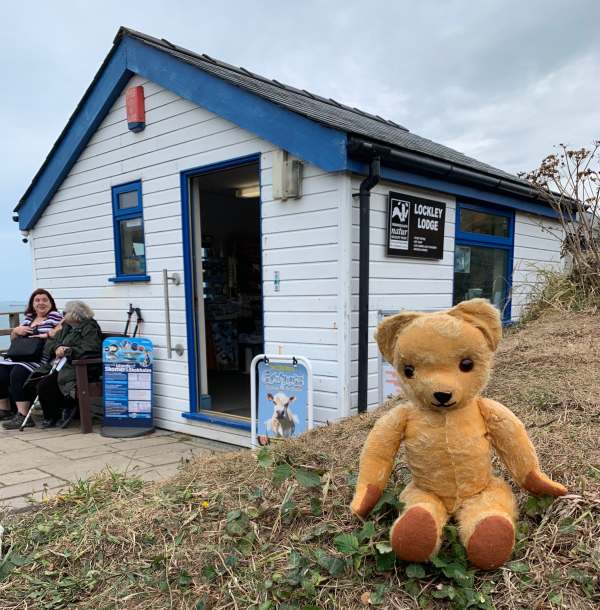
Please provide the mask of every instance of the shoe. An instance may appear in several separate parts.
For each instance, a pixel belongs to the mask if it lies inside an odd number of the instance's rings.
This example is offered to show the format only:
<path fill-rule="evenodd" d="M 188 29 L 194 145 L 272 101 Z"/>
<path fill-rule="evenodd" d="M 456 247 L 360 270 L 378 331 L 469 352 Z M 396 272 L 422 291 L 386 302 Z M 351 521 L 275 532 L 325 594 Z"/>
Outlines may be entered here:
<path fill-rule="evenodd" d="M 0 421 L 4 421 L 12 419 L 14 417 L 14 413 L 10 410 L 6 410 L 2 409 L 1 411 L 0 409 Z"/>
<path fill-rule="evenodd" d="M 56 427 L 58 420 L 54 419 L 43 419 L 43 420 L 41 424 L 41 428 L 44 429 L 52 428 Z"/>
<path fill-rule="evenodd" d="M 26 417 L 19 412 L 17 412 L 11 420 L 3 422 L 2 427 L 8 430 L 15 430 L 20 429 Z M 34 419 L 30 417 L 25 427 L 35 427 Z"/>
<path fill-rule="evenodd" d="M 63 409 L 62 418 L 58 421 L 57 425 L 61 428 L 67 428 L 70 424 L 73 417 L 75 413 L 75 407 L 68 407 Z"/>

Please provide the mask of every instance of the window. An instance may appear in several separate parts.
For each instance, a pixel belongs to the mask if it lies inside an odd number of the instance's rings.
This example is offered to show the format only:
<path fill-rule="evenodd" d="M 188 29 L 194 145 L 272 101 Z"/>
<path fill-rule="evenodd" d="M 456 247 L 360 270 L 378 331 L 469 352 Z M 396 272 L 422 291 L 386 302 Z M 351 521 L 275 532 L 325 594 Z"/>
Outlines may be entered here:
<path fill-rule="evenodd" d="M 115 282 L 149 281 L 150 277 L 146 273 L 146 264 L 142 200 L 141 182 L 137 181 L 113 187 L 112 192 L 113 219 L 115 248 L 116 276 L 109 280 Z"/>
<path fill-rule="evenodd" d="M 454 288 L 453 303 L 456 304 L 464 300 L 480 297 L 489 299 L 491 303 L 499 309 L 505 322 L 510 321 L 510 295 L 512 280 L 513 237 L 514 215 L 512 211 L 508 211 L 483 208 L 469 204 L 458 204 L 457 209 L 456 235 L 454 265 Z"/>
<path fill-rule="evenodd" d="M 500 237 L 509 237 L 509 218 L 505 216 L 489 213 L 485 213 L 471 209 L 463 208 L 460 215 L 460 230 L 463 232 L 468 232 Z"/>

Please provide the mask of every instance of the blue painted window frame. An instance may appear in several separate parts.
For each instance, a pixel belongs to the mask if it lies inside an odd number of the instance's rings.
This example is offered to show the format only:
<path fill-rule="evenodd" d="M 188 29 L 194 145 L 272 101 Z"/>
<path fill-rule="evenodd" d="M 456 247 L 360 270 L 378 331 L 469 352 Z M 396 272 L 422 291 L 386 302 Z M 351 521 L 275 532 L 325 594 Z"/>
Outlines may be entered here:
<path fill-rule="evenodd" d="M 504 324 L 511 323 L 512 309 L 512 278 L 513 272 L 515 215 L 514 210 L 489 206 L 485 206 L 457 200 L 455 226 L 455 246 L 476 246 L 503 249 L 508 252 L 505 274 L 507 283 L 506 300 L 502 310 Z M 508 237 L 502 237 L 464 231 L 460 230 L 462 210 L 470 210 L 482 213 L 506 217 L 508 221 Z"/>
<path fill-rule="evenodd" d="M 194 294 L 195 289 L 193 259 L 194 254 L 190 197 L 190 180 L 195 177 L 225 169 L 231 169 L 249 164 L 258 163 L 259 193 L 261 192 L 260 184 L 261 172 L 261 153 L 252 154 L 181 171 L 180 178 L 184 277 L 188 359 L 189 411 L 181 414 L 183 418 L 251 432 L 251 423 L 221 416 L 216 412 L 203 413 L 203 403 L 209 403 L 210 396 L 199 394 L 197 368 L 200 364 L 200 357 L 196 340 L 197 334 L 197 323 Z M 262 244 L 262 222 L 260 242 Z M 263 329 L 264 327 L 264 306 L 263 308 Z M 261 268 L 262 264 L 262 246 L 261 247 Z M 259 203 L 262 207 L 262 198 Z"/>
<path fill-rule="evenodd" d="M 129 219 L 140 218 L 142 223 L 142 229 L 144 236 L 144 250 L 146 253 L 145 242 L 146 240 L 143 217 L 143 207 L 142 188 L 141 179 L 112 187 L 112 204 L 114 245 L 116 273 L 115 277 L 108 278 L 112 283 L 137 282 L 146 282 L 151 280 L 150 276 L 146 274 L 146 254 L 144 257 L 144 273 L 140 274 L 127 274 L 122 272 L 122 254 L 120 228 L 120 222 Z M 124 193 L 137 192 L 137 207 L 122 209 L 119 206 L 119 196 Z"/>

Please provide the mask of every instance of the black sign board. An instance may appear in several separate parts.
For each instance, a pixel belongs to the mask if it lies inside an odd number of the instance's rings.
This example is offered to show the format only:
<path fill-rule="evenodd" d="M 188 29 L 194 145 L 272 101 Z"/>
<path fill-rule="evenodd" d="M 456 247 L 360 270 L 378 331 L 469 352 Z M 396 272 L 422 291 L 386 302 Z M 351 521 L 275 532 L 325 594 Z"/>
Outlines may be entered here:
<path fill-rule="evenodd" d="M 390 192 L 388 202 L 388 225 L 387 252 L 388 256 L 401 256 L 418 258 L 439 259 L 443 258 L 445 216 L 445 203 L 412 196 L 394 192 Z"/>

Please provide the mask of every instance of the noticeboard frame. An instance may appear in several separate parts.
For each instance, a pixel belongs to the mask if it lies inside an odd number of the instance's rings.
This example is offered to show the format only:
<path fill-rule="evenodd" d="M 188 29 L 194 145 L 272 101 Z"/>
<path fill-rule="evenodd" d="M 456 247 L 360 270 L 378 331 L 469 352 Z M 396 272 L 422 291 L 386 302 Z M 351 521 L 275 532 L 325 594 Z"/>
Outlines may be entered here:
<path fill-rule="evenodd" d="M 383 359 L 381 352 L 377 349 L 378 359 L 378 393 L 379 405 L 383 404 L 385 400 L 383 388 L 383 369 L 384 363 L 392 367 L 392 365 Z M 377 310 L 377 325 L 385 318 L 400 313 L 407 310 Z M 418 310 L 424 313 L 432 313 L 438 310 Z"/>

